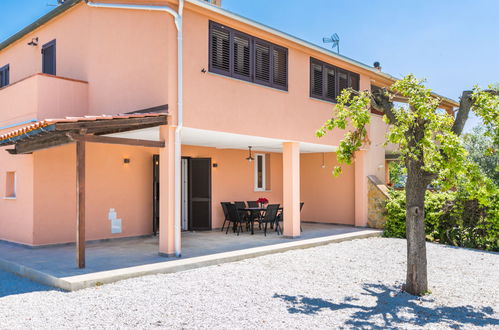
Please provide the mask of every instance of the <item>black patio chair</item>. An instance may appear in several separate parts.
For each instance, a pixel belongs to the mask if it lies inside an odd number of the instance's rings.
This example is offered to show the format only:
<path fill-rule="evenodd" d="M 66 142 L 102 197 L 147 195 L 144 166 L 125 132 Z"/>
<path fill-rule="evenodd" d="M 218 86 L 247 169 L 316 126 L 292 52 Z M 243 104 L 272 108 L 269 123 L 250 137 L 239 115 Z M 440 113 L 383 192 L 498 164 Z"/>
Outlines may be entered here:
<path fill-rule="evenodd" d="M 221 202 L 222 210 L 223 208 L 224 218 L 224 222 L 222 227 L 221 230 L 223 232 L 226 222 L 229 221 L 229 228 L 230 226 L 230 221 L 227 206 L 227 204 L 232 204 L 229 202 Z"/>
<path fill-rule="evenodd" d="M 259 229 L 261 229 L 261 225 L 260 220 L 261 215 L 260 211 L 250 211 L 249 217 L 251 222 L 257 221 L 259 224 Z M 260 206 L 258 202 L 256 201 L 247 201 L 247 204 L 249 208 L 259 208 Z"/>
<path fill-rule="evenodd" d="M 260 220 L 263 225 L 264 223 L 264 234 L 266 237 L 268 223 L 269 224 L 275 224 L 277 233 L 279 236 L 279 227 L 277 221 L 277 216 L 279 209 L 280 205 L 278 204 L 271 204 L 267 206 L 264 216 Z"/>
<path fill-rule="evenodd" d="M 235 201 L 234 204 L 236 207 L 240 215 L 240 217 L 242 220 L 242 221 L 246 222 L 247 229 L 248 229 L 249 223 L 249 213 L 246 211 L 240 209 L 244 209 L 247 207 L 245 202 L 243 201 Z"/>
<path fill-rule="evenodd" d="M 237 228 L 237 234 L 239 237 L 239 234 L 242 229 L 242 225 L 244 221 L 241 217 L 235 204 L 229 203 L 230 204 L 226 204 L 226 206 L 228 213 L 228 220 L 235 225 L 234 226 L 235 232 Z M 226 234 L 228 234 L 228 231 L 230 227 L 230 223 L 228 227 L 227 226 Z"/>

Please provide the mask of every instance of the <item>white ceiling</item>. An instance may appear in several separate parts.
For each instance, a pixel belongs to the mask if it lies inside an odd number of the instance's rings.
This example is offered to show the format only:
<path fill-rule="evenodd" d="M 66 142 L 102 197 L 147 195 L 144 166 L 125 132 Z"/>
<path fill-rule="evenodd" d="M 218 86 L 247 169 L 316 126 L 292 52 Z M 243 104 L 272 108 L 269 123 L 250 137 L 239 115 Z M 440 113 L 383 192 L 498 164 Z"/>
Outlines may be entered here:
<path fill-rule="evenodd" d="M 237 134 L 183 127 L 182 132 L 182 144 L 187 145 L 210 147 L 221 149 L 239 149 L 246 150 L 250 145 L 254 151 L 278 152 L 282 152 L 282 142 L 289 142 L 289 140 L 285 140 Z M 108 136 L 159 141 L 159 127 L 149 128 L 114 134 Z M 305 153 L 330 152 L 337 151 L 335 146 L 301 142 L 300 145 L 300 152 Z"/>

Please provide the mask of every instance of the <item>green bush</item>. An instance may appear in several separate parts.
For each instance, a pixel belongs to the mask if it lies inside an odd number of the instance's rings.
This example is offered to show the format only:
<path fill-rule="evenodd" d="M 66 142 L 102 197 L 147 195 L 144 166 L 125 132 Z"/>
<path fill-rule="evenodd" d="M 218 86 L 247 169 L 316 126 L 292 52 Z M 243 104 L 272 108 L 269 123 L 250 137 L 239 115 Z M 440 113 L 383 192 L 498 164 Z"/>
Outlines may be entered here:
<path fill-rule="evenodd" d="M 494 251 L 499 251 L 499 197 L 495 194 L 488 196 L 486 203 L 480 203 L 464 191 L 442 192 L 427 191 L 425 198 L 425 230 L 427 240 L 457 246 Z M 387 218 L 383 235 L 389 237 L 405 238 L 405 211 L 405 191 L 392 190 L 386 205 L 387 213 Z"/>

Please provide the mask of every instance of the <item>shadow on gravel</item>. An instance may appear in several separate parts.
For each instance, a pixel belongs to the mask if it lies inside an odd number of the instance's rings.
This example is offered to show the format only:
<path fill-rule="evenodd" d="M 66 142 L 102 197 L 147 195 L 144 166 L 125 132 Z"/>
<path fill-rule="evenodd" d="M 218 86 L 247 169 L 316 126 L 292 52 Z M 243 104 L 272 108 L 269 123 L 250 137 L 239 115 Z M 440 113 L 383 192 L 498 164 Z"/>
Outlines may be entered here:
<path fill-rule="evenodd" d="M 367 306 L 354 303 L 360 298 L 346 297 L 342 303 L 335 303 L 319 298 L 313 298 L 302 296 L 294 296 L 274 294 L 274 298 L 282 299 L 287 305 L 288 312 L 292 314 L 299 314 L 314 315 L 323 310 L 327 310 L 351 313 L 349 320 L 344 324 L 356 327 L 383 328 L 394 326 L 399 326 L 404 323 L 408 323 L 420 326 L 428 325 L 434 323 L 452 323 L 457 322 L 465 325 L 484 326 L 499 326 L 499 320 L 493 317 L 494 311 L 491 307 L 485 307 L 479 310 L 470 305 L 454 307 L 436 306 L 423 306 L 434 300 L 429 297 L 416 297 L 391 287 L 380 284 L 364 284 L 362 295 L 370 296 L 375 298 L 374 307 L 370 300 Z M 384 320 L 382 326 L 376 321 L 380 317 Z"/>
<path fill-rule="evenodd" d="M 0 271 L 0 298 L 11 295 L 42 291 L 61 291 L 54 288 L 42 285 L 21 277 L 15 275 L 7 272 Z"/>

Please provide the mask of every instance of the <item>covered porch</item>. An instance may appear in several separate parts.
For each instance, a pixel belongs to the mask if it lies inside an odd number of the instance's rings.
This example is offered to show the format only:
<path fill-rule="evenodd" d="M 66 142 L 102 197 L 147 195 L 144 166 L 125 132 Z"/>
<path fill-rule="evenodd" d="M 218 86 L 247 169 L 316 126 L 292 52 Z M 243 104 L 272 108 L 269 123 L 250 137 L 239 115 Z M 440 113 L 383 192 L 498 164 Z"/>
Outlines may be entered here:
<path fill-rule="evenodd" d="M 144 114 L 121 115 L 58 120 L 5 136 L 3 145 L 15 145 L 9 153 L 20 154 L 33 153 L 35 173 L 39 173 L 39 195 L 44 197 L 35 202 L 34 232 L 32 245 L 47 245 L 47 247 L 26 250 L 34 254 L 25 258 L 43 267 L 44 260 L 51 266 L 50 259 L 43 258 L 39 251 L 52 251 L 61 253 L 61 269 L 85 272 L 62 264 L 69 250 L 75 252 L 71 245 L 50 245 L 76 241 L 77 267 L 95 271 L 107 264 L 114 266 L 112 255 L 105 254 L 106 248 L 95 248 L 102 256 L 95 255 L 85 262 L 86 252 L 99 245 L 92 243 L 86 248 L 85 241 L 116 238 L 117 249 L 124 253 L 116 267 L 134 263 L 161 262 L 174 255 L 185 257 L 195 256 L 198 251 L 228 251 L 272 244 L 287 238 L 302 239 L 335 235 L 339 229 L 332 224 L 348 225 L 348 231 L 365 226 L 367 203 L 365 161 L 362 151 L 341 178 L 333 178 L 331 172 L 334 162 L 335 146 L 189 128 L 184 128 L 181 135 L 182 157 L 186 159 L 209 159 L 209 173 L 198 181 L 208 181 L 209 196 L 196 196 L 202 205 L 194 213 L 191 201 L 183 199 L 187 191 L 193 191 L 192 181 L 181 187 L 182 197 L 176 194 L 175 183 L 177 179 L 186 179 L 182 167 L 177 171 L 174 155 L 175 141 L 175 127 L 167 125 L 166 114 Z M 225 221 L 220 202 L 256 200 L 260 197 L 268 198 L 270 203 L 282 205 L 284 212 L 284 235 L 278 237 L 275 232 L 265 238 L 261 235 L 226 235 L 218 231 Z M 131 237 L 153 234 L 153 198 L 157 199 L 159 238 L 144 239 Z M 158 156 L 159 187 L 155 188 L 159 194 L 153 196 L 152 172 L 153 154 Z M 76 198 L 55 200 L 48 191 L 64 191 L 63 196 L 75 192 L 76 180 Z M 178 201 L 182 205 L 181 220 L 177 228 L 175 209 Z M 202 229 L 193 227 L 193 218 L 208 222 Z M 140 256 L 132 257 L 135 243 L 152 249 L 138 249 Z M 118 205 L 118 213 L 123 219 L 111 219 L 113 205 Z M 59 175 L 54 168 L 61 168 L 64 172 L 76 174 L 71 180 L 69 175 Z M 123 231 L 114 232 L 114 220 L 123 224 Z M 200 229 L 207 230 L 207 234 L 183 232 Z M 120 144 L 141 152 L 134 153 L 129 149 L 118 148 Z M 302 219 L 325 224 L 302 223 Z M 304 211 L 300 213 L 300 201 L 305 203 Z M 114 244 L 112 240 L 108 246 L 112 251 Z M 124 245 L 120 243 L 122 239 L 130 241 Z M 76 148 L 71 148 L 71 142 L 76 142 Z M 69 211 L 61 214 L 61 208 Z M 72 162 L 70 155 L 76 156 Z"/>

